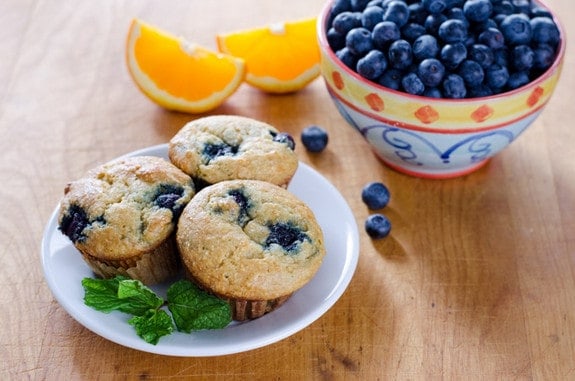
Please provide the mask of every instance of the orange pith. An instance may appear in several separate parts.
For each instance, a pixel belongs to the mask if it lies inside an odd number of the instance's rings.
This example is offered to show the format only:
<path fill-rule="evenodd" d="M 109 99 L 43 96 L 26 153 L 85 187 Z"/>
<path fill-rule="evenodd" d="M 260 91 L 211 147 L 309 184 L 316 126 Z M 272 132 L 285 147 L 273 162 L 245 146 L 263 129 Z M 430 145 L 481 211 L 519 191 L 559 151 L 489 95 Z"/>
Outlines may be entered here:
<path fill-rule="evenodd" d="M 245 71 L 245 65 L 242 59 L 213 51 L 199 45 L 188 42 L 182 38 L 178 38 L 136 19 L 132 23 L 129 31 L 127 43 L 127 61 L 128 69 L 132 77 L 141 90 L 154 101 L 166 108 L 181 111 L 195 113 L 208 111 L 218 106 L 237 89 L 244 79 Z"/>
<path fill-rule="evenodd" d="M 314 79 L 319 76 L 319 49 L 316 36 L 316 18 L 311 18 L 303 20 L 281 23 L 258 28 L 217 35 L 218 48 L 221 52 L 242 58 L 246 63 L 246 82 L 264 91 L 275 93 L 283 93 L 295 91 L 301 89 Z"/>

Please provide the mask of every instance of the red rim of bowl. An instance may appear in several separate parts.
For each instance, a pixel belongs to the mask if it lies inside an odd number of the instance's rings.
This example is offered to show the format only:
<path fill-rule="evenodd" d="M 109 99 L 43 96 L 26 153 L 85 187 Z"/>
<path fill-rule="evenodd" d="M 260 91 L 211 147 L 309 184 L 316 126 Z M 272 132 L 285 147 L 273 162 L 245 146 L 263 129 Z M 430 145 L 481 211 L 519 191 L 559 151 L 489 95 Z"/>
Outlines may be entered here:
<path fill-rule="evenodd" d="M 443 102 L 455 104 L 469 102 L 487 102 L 511 95 L 523 92 L 527 89 L 534 87 L 548 79 L 559 67 L 562 63 L 565 52 L 566 41 L 566 34 L 560 19 L 556 16 L 555 12 L 542 1 L 535 2 L 551 13 L 560 33 L 560 41 L 558 50 L 553 64 L 544 72 L 534 80 L 523 86 L 516 89 L 493 95 L 484 97 L 456 99 L 434 99 L 431 101 L 441 103 Z M 432 98 L 407 93 L 391 89 L 377 84 L 362 77 L 342 63 L 328 44 L 326 34 L 326 25 L 333 1 L 328 1 L 322 10 L 317 25 L 317 30 L 320 47 L 342 71 L 349 75 L 360 82 L 379 91 L 386 92 L 415 101 L 420 101 L 424 99 L 428 101 Z M 448 133 L 487 130 L 501 127 L 501 125 L 493 125 L 483 128 L 473 128 L 451 129 L 447 130 L 441 129 L 437 129 L 437 132 Z M 393 124 L 423 131 L 431 131 L 436 130 L 436 128 L 421 126 L 413 126 L 393 121 Z M 541 106 L 529 113 L 518 118 L 518 120 L 537 111 L 546 104 L 542 104 Z M 385 119 L 378 115 L 372 115 L 377 119 Z M 502 124 L 506 125 L 514 121 L 508 121 Z"/>

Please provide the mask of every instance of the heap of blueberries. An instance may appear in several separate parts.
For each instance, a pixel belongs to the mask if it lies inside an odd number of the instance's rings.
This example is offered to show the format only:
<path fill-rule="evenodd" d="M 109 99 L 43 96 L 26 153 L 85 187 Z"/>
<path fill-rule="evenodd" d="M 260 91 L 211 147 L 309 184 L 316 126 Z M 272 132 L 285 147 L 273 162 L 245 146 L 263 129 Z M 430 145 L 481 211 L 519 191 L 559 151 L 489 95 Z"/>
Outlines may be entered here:
<path fill-rule="evenodd" d="M 550 12 L 532 0 L 334 0 L 326 27 L 328 43 L 337 56 L 344 64 L 363 77 L 379 85 L 411 94 L 437 98 L 469 98 L 493 95 L 519 88 L 541 75 L 554 62 L 561 39 L 560 32 Z"/>

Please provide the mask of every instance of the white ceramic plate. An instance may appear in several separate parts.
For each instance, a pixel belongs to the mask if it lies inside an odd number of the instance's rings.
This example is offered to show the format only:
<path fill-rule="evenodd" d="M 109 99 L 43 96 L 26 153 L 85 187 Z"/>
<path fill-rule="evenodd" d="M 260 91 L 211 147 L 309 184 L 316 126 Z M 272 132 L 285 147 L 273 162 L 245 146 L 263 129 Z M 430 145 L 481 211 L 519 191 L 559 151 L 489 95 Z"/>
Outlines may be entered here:
<path fill-rule="evenodd" d="M 81 283 L 82 278 L 94 276 L 72 244 L 57 228 L 57 207 L 45 229 L 42 245 L 42 260 L 45 278 L 54 296 L 67 312 L 80 323 L 95 333 L 115 343 L 146 352 L 177 356 L 212 356 L 236 353 L 262 347 L 283 339 L 303 329 L 324 314 L 339 298 L 348 286 L 357 265 L 359 250 L 358 229 L 353 215 L 345 200 L 333 185 L 321 175 L 303 163 L 301 163 L 288 189 L 309 205 L 314 212 L 324 234 L 327 253 L 323 263 L 315 277 L 305 286 L 299 290 L 280 308 L 258 319 L 242 323 L 232 322 L 226 329 L 198 331 L 190 334 L 175 332 L 168 336 L 162 337 L 157 345 L 149 344 L 137 336 L 132 326 L 127 323 L 129 316 L 119 312 L 104 314 L 84 305 L 83 301 L 84 293 Z M 167 158 L 167 145 L 163 144 L 134 152 L 126 156 L 151 155 Z M 164 298 L 168 284 L 151 287 Z"/>

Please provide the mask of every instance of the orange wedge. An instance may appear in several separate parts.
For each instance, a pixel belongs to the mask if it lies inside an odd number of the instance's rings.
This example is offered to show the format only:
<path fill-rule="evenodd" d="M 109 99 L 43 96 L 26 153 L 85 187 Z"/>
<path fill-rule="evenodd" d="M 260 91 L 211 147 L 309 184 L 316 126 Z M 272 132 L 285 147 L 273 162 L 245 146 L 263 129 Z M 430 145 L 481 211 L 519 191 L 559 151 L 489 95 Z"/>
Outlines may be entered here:
<path fill-rule="evenodd" d="M 143 93 L 155 102 L 168 109 L 192 113 L 206 112 L 215 108 L 225 101 L 243 82 L 245 74 L 245 62 L 241 59 L 214 51 L 169 34 L 135 18 L 131 24 L 127 40 L 126 55 L 128 69 L 133 79 Z"/>
<path fill-rule="evenodd" d="M 276 93 L 286 93 L 296 91 L 304 87 L 318 76 L 320 72 L 319 64 L 320 60 L 319 49 L 316 36 L 316 18 L 311 18 L 303 20 L 281 23 L 268 26 L 223 34 L 218 34 L 216 37 L 219 51 L 245 60 L 247 71 L 245 81 L 251 85 L 267 92 Z"/>

